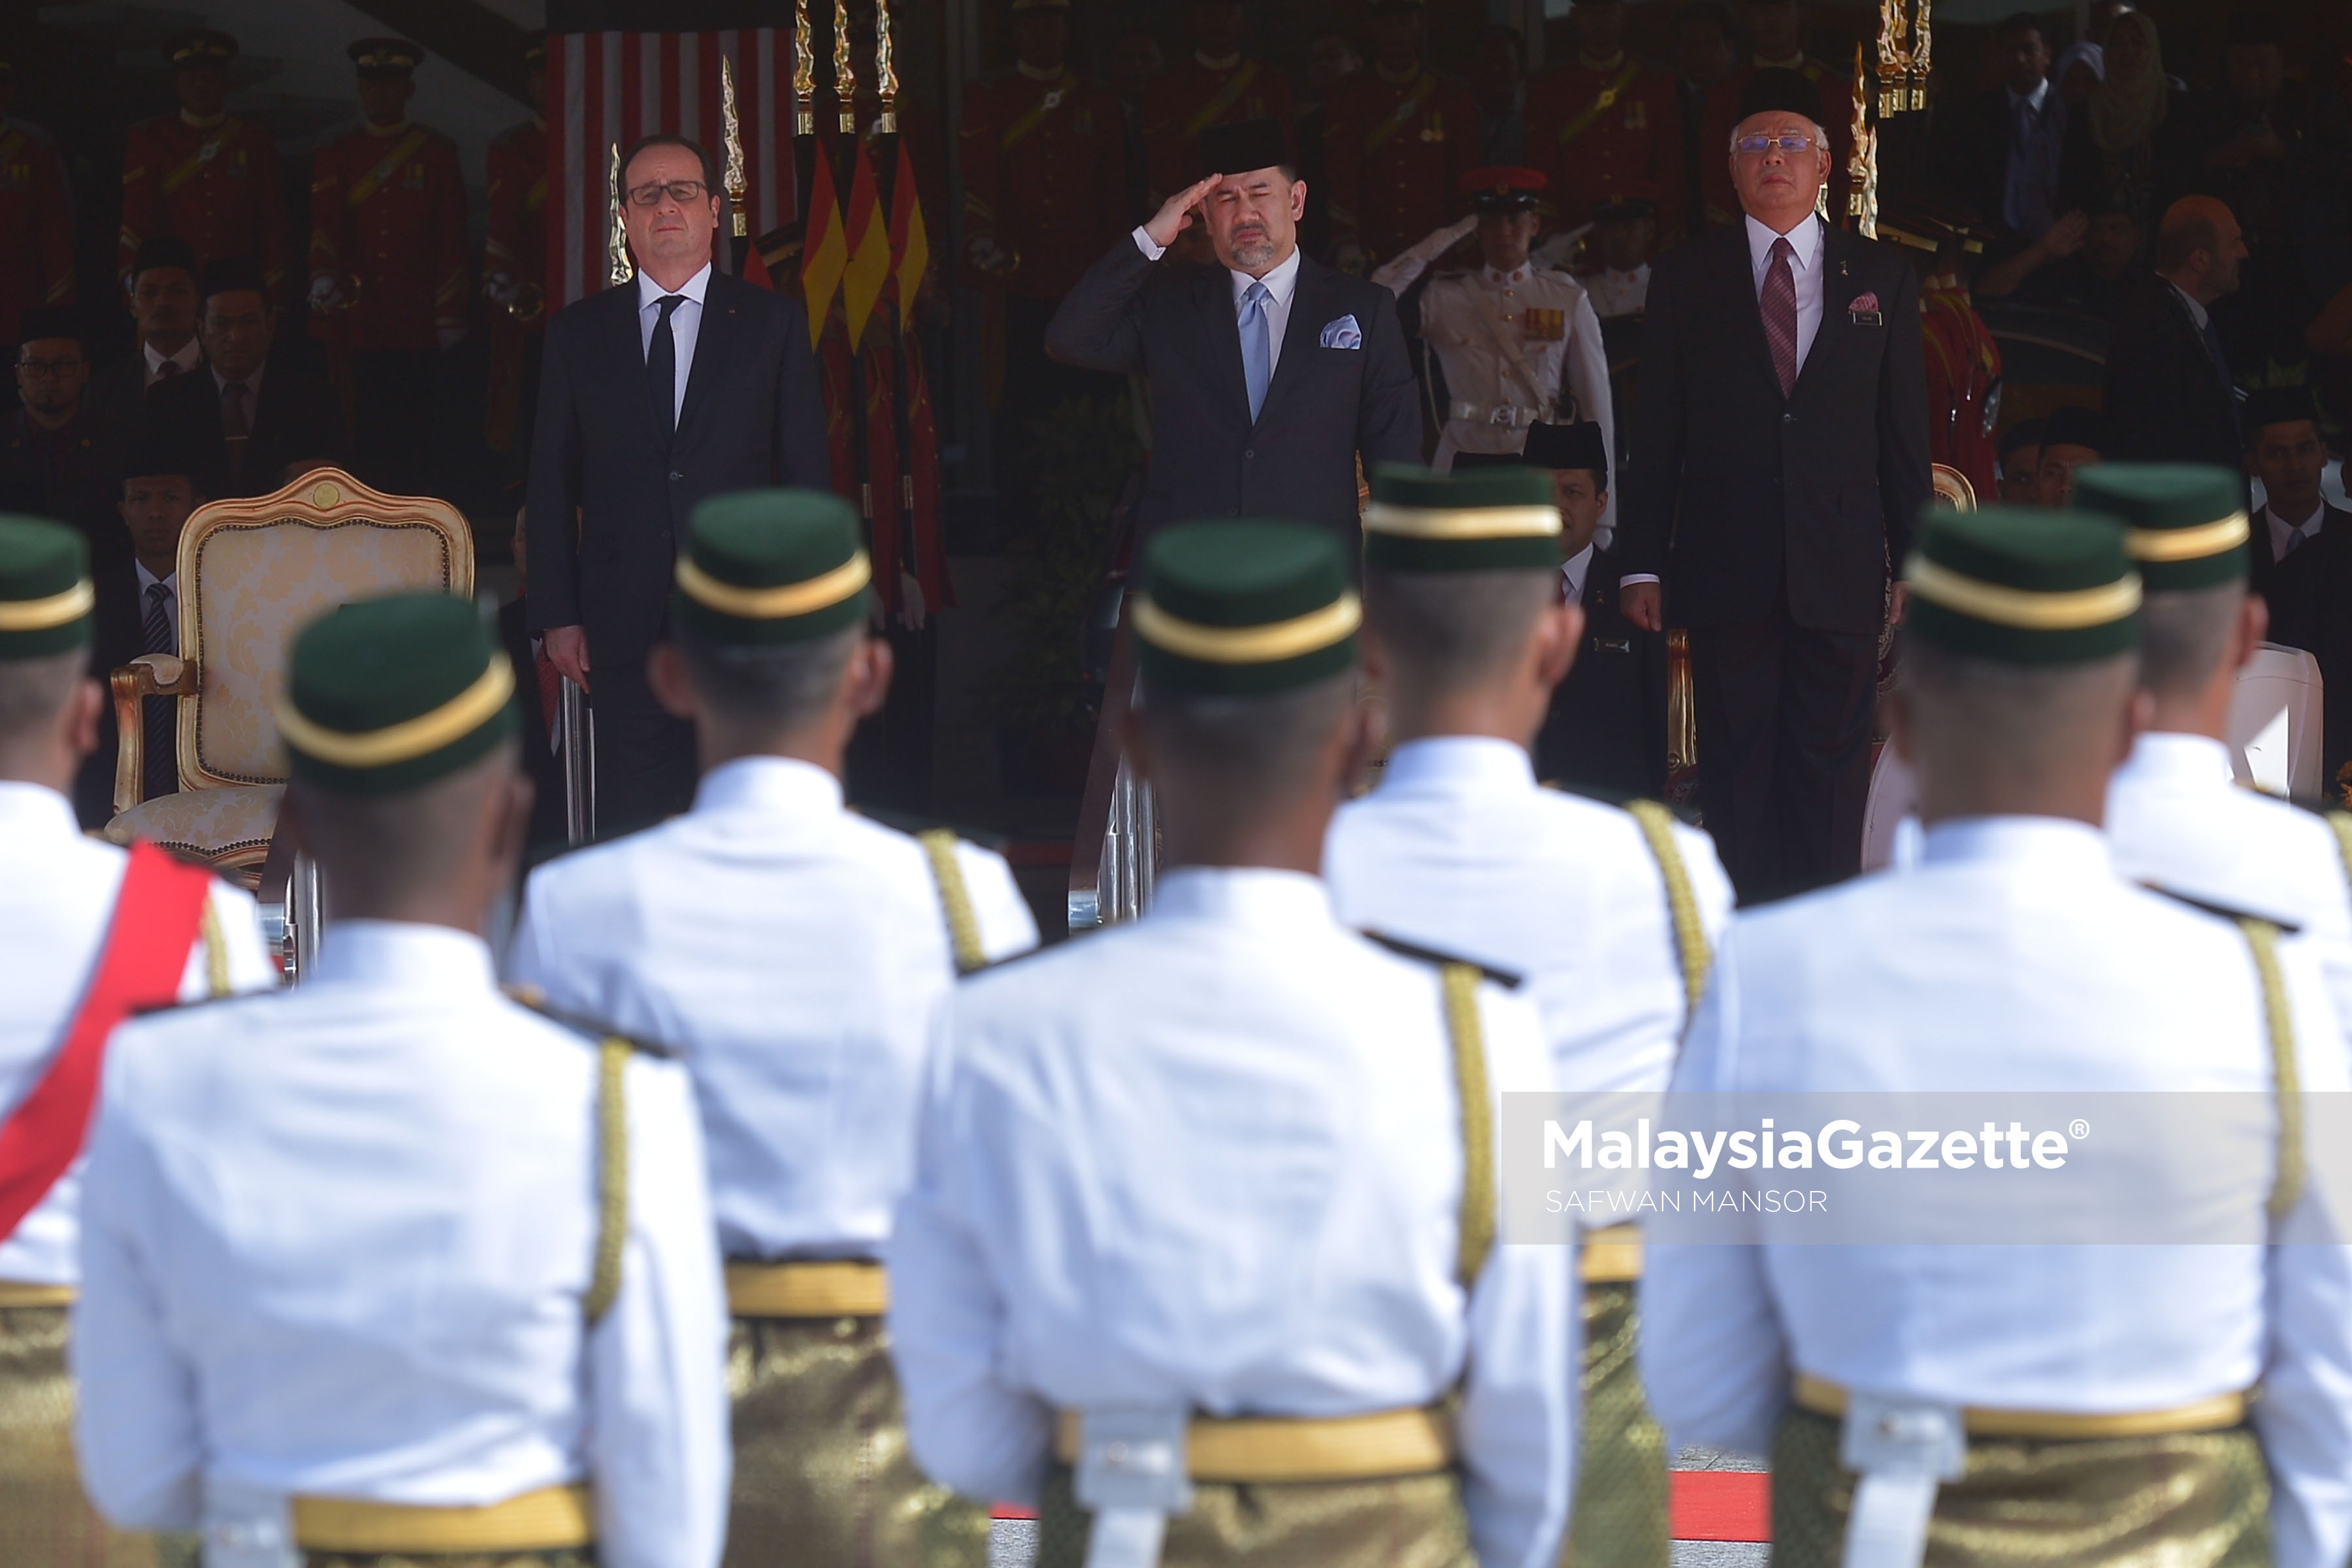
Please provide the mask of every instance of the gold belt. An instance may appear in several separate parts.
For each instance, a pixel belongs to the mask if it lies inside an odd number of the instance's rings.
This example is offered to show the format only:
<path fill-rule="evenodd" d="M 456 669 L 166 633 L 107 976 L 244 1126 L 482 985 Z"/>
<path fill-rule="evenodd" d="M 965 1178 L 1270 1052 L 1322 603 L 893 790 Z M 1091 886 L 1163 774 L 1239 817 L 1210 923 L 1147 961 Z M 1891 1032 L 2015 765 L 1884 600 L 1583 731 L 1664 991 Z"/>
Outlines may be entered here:
<path fill-rule="evenodd" d="M 2236 1426 L 2244 1421 L 2250 1396 L 2245 1392 L 2233 1392 L 2166 1409 L 2116 1413 L 2076 1413 L 1963 1407 L 1965 1430 L 1972 1436 L 2053 1441 L 2076 1441 L 2217 1431 Z M 1843 1418 L 1849 1404 L 1846 1388 L 1835 1382 L 1800 1372 L 1794 1378 L 1792 1396 L 1796 1405 L 1818 1415 Z"/>
<path fill-rule="evenodd" d="M 1639 1280 L 1643 1276 L 1643 1254 L 1640 1228 L 1633 1225 L 1622 1225 L 1589 1232 L 1583 1241 L 1580 1261 L 1580 1279 L 1587 1283 L 1621 1283 Z"/>
<path fill-rule="evenodd" d="M 45 1285 L 0 1280 L 0 1309 L 72 1306 L 77 1298 L 77 1288 L 69 1285 Z"/>
<path fill-rule="evenodd" d="M 1413 1407 L 1332 1418 L 1244 1417 L 1229 1418 L 1193 1417 L 1187 1434 L 1187 1470 L 1192 1479 L 1215 1482 L 1279 1483 L 1349 1480 L 1440 1472 L 1452 1467 L 1456 1449 L 1450 1414 L 1435 1407 Z M 1063 1411 L 1057 1421 L 1055 1453 L 1063 1463 L 1075 1465 L 1080 1456 L 1083 1417 L 1077 1411 Z"/>
<path fill-rule="evenodd" d="M 767 1264 L 730 1262 L 724 1269 L 730 1311 L 737 1317 L 799 1319 L 881 1316 L 888 1305 L 887 1279 L 882 1265 L 871 1261 L 840 1260 Z"/>
<path fill-rule="evenodd" d="M 478 1506 L 415 1506 L 360 1500 L 297 1496 L 291 1501 L 292 1522 L 297 1544 L 306 1551 L 354 1553 L 477 1553 L 577 1548 L 590 1545 L 594 1538 L 592 1492 L 586 1485 L 546 1487 L 492 1504 Z"/>

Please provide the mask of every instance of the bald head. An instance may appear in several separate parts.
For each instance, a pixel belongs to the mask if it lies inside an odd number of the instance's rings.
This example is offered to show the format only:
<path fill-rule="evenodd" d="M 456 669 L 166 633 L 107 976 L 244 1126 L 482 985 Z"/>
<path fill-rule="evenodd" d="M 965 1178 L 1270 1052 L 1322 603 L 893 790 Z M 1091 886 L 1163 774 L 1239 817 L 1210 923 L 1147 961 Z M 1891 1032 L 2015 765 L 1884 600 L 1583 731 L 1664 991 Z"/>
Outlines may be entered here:
<path fill-rule="evenodd" d="M 2209 305 L 2238 289 L 2240 264 L 2247 254 L 2239 223 L 2226 204 L 2210 196 L 2193 195 L 2177 200 L 2164 214 L 2154 253 L 2155 270 L 2200 304 Z"/>

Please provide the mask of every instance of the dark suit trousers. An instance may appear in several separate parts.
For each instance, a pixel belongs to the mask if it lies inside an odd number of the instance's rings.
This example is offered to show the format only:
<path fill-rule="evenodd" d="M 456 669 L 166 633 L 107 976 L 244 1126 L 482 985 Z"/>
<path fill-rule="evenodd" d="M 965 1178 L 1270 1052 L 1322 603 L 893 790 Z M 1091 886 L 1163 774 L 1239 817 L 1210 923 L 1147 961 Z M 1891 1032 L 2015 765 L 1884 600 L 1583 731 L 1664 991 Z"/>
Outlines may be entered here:
<path fill-rule="evenodd" d="M 632 667 L 592 663 L 597 839 L 605 840 L 651 826 L 686 811 L 691 805 L 698 775 L 693 725 L 670 715 L 654 697 L 641 659 Z"/>
<path fill-rule="evenodd" d="M 1700 796 L 1706 826 L 1743 906 L 1807 890 L 1858 872 L 1877 664 L 1876 636 L 1805 630 L 1791 624 L 1784 614 L 1769 622 L 1691 628 L 1689 645 L 1695 695 Z"/>

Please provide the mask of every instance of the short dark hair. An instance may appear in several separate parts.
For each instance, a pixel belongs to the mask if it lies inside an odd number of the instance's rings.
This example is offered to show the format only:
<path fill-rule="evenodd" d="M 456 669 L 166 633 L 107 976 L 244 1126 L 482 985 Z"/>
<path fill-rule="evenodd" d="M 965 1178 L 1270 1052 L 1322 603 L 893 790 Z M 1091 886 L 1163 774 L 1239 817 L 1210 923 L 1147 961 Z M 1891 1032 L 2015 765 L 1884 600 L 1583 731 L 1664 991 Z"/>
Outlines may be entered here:
<path fill-rule="evenodd" d="M 817 720 L 831 701 L 854 655 L 868 635 L 863 620 L 829 635 L 799 641 L 761 644 L 721 643 L 698 637 L 681 626 L 676 642 L 696 691 L 723 721 L 772 733 L 791 732 Z"/>
<path fill-rule="evenodd" d="M 698 142 L 681 134 L 667 132 L 654 132 L 640 137 L 625 150 L 620 165 L 625 189 L 628 171 L 637 157 L 649 149 L 671 145 L 694 153 L 699 163 L 705 185 L 710 195 L 721 195 L 718 167 L 708 151 Z"/>
<path fill-rule="evenodd" d="M 1266 696 L 1211 696 L 1156 689 L 1147 674 L 1141 684 L 1138 712 L 1154 744 L 1156 767 L 1182 773 L 1191 784 L 1220 793 L 1230 802 L 1282 795 L 1301 786 L 1343 713 L 1355 701 L 1356 672 L 1352 668 L 1298 688 Z"/>
<path fill-rule="evenodd" d="M 2205 688 L 2219 670 L 2236 629 L 2246 591 L 2245 582 L 2234 578 L 2221 584 L 2195 590 L 2150 592 L 2143 602 L 2140 685 L 2160 699 L 2190 696 Z"/>
<path fill-rule="evenodd" d="M 1517 569 L 1440 572 L 1409 572 L 1370 567 L 1365 571 L 1364 605 L 1369 627 L 1395 659 L 1397 679 L 1434 694 L 1451 694 L 1475 688 L 1492 679 L 1519 655 L 1545 610 L 1556 602 L 1559 579 L 1555 572 Z"/>
<path fill-rule="evenodd" d="M 1674 23 L 1677 29 L 1694 23 L 1711 25 L 1727 37 L 1733 29 L 1728 11 L 1717 0 L 1693 0 L 1677 10 Z"/>
<path fill-rule="evenodd" d="M 259 263 L 247 258 L 226 258 L 216 259 L 205 265 L 199 281 L 200 307 L 207 307 L 215 295 L 227 292 L 252 291 L 261 295 L 265 307 L 270 302 L 266 278 Z"/>
<path fill-rule="evenodd" d="M 2002 19 L 1998 27 L 1997 36 L 2005 38 L 2025 31 L 2032 31 L 2039 35 L 2044 34 L 2043 23 L 2037 14 L 2028 11 L 2019 11 L 2011 14 Z"/>

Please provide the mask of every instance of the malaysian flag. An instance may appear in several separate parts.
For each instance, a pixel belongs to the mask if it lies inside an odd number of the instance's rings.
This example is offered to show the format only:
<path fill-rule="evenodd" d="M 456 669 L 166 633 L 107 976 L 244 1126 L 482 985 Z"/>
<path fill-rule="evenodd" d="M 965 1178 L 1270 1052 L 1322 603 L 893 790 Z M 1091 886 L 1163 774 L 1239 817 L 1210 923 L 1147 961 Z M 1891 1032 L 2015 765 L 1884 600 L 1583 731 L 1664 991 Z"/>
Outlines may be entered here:
<path fill-rule="evenodd" d="M 691 136 L 723 165 L 720 60 L 733 64 L 745 165 L 750 234 L 762 237 L 798 217 L 793 137 L 793 41 L 789 27 L 734 27 L 684 31 L 566 28 L 565 22 L 618 20 L 615 12 L 640 12 L 631 19 L 659 26 L 657 17 L 684 8 L 557 4 L 551 6 L 546 70 L 549 111 L 548 293 L 555 309 L 604 288 L 608 277 L 607 244 L 611 227 L 606 180 L 613 150 L 657 131 Z"/>

